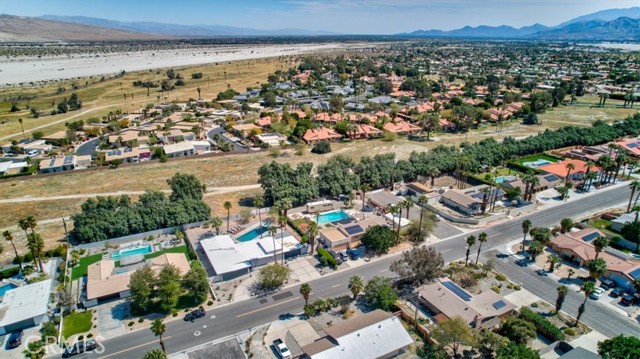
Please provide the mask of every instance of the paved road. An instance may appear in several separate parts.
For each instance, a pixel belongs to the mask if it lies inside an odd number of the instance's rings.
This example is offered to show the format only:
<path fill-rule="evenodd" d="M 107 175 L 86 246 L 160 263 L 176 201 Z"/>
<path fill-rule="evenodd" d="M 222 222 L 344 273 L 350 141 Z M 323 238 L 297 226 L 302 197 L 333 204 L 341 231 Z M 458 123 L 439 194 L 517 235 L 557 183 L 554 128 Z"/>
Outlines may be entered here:
<path fill-rule="evenodd" d="M 293 314 L 302 312 L 303 301 L 298 293 L 299 285 L 285 289 L 277 294 L 290 293 L 290 296 L 275 298 L 268 296 L 230 304 L 210 311 L 206 317 L 194 323 L 179 321 L 168 322 L 165 342 L 169 352 L 177 352 L 260 325 L 279 319 L 280 314 Z M 535 226 L 555 226 L 561 218 L 568 217 L 576 218 L 593 212 L 626 203 L 630 192 L 626 185 L 586 197 L 577 202 L 570 202 L 546 209 L 510 222 L 506 222 L 484 230 L 489 235 L 489 242 L 484 245 L 483 252 L 504 248 L 504 244 L 521 237 L 521 221 L 525 218 L 530 219 Z M 356 274 L 369 278 L 375 275 L 393 276 L 388 267 L 398 256 L 389 256 L 362 266 L 344 270 L 310 282 L 313 289 L 311 298 L 336 296 L 348 293 L 347 285 L 349 277 Z M 107 350 L 101 354 L 88 354 L 92 358 L 138 358 L 151 348 L 158 347 L 157 340 L 149 330 L 142 330 L 103 342 Z M 618 321 L 628 321 L 622 326 L 610 326 L 610 322 L 600 322 L 596 316 L 598 311 L 588 308 L 583 318 L 596 329 L 604 333 L 620 333 L 640 335 L 640 326 L 622 318 Z M 464 257 L 464 239 L 468 234 L 463 234 L 432 245 L 440 251 L 447 262 Z M 554 294 L 556 288 L 536 287 L 540 284 L 536 281 L 530 289 L 526 283 L 525 288 L 543 296 L 548 294 L 538 293 L 538 289 Z M 571 309 L 573 305 L 574 295 L 568 299 L 567 308 Z M 513 271 L 506 271 L 507 275 L 511 275 Z"/>
<path fill-rule="evenodd" d="M 215 143 L 215 141 L 212 137 L 216 134 L 220 134 L 222 139 L 225 141 L 230 143 L 234 145 L 234 151 L 241 152 L 245 152 L 247 151 L 247 147 L 236 142 L 232 141 L 222 134 L 225 132 L 223 127 L 218 127 L 211 130 L 207 133 L 208 138 Z"/>
<path fill-rule="evenodd" d="M 436 227 L 433 232 L 434 236 L 440 239 L 444 239 L 452 237 L 464 232 L 444 220 L 437 221 Z"/>
<path fill-rule="evenodd" d="M 99 138 L 95 138 L 82 144 L 76 149 L 75 153 L 78 157 L 79 156 L 93 155 L 96 150 L 97 146 L 101 143 Z"/>
<path fill-rule="evenodd" d="M 588 299 L 585 313 L 581 319 L 587 325 L 594 328 L 606 336 L 611 337 L 615 336 L 621 333 L 632 334 L 638 338 L 640 335 L 640 326 L 637 321 L 623 317 L 617 312 L 595 300 Z M 517 283 L 522 283 L 525 288 L 553 305 L 554 305 L 557 294 L 556 289 L 559 285 L 554 279 L 537 275 L 533 269 L 520 267 L 515 264 L 515 258 L 511 257 L 506 261 L 496 260 L 495 265 L 496 270 L 503 273 L 507 273 L 510 280 Z M 571 289 L 566 298 L 561 310 L 574 317 L 577 315 L 578 308 L 584 300 L 584 294 Z"/>

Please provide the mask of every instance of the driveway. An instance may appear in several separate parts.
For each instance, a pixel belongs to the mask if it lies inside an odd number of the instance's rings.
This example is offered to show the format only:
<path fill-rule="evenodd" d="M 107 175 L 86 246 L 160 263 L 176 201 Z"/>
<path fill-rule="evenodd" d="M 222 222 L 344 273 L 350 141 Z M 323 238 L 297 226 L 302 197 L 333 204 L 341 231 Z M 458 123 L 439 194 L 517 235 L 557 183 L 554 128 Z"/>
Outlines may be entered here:
<path fill-rule="evenodd" d="M 129 302 L 125 300 L 120 300 L 104 304 L 97 307 L 98 327 L 100 335 L 106 339 L 116 337 L 125 334 L 125 325 L 126 320 L 129 316 L 130 308 Z"/>
<path fill-rule="evenodd" d="M 100 143 L 100 139 L 99 138 L 95 138 L 82 144 L 78 146 L 75 152 L 76 155 L 79 156 L 93 155 L 96 151 L 97 147 Z"/>
<path fill-rule="evenodd" d="M 234 145 L 234 151 L 242 152 L 246 152 L 247 151 L 247 147 L 240 144 L 231 140 L 224 135 L 224 131 L 225 132 L 223 127 L 217 127 L 208 131 L 207 135 L 209 139 L 215 143 L 215 141 L 213 138 L 214 135 L 217 134 L 221 135 L 222 140 L 223 140 L 230 143 Z"/>

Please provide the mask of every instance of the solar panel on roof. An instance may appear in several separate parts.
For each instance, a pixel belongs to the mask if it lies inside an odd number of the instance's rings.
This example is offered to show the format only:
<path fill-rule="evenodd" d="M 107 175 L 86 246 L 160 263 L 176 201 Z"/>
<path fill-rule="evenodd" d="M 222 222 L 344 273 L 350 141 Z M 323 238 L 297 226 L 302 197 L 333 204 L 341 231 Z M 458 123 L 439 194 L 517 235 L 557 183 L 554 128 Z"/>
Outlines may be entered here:
<path fill-rule="evenodd" d="M 51 159 L 49 163 L 49 167 L 53 166 L 55 162 L 55 159 Z"/>
<path fill-rule="evenodd" d="M 640 278 L 640 268 L 635 270 L 631 272 L 630 271 L 630 276 L 635 279 L 636 279 Z"/>
<path fill-rule="evenodd" d="M 589 241 L 593 240 L 599 236 L 600 235 L 596 232 L 589 234 L 582 237 L 583 240 L 585 241 Z"/>
<path fill-rule="evenodd" d="M 497 310 L 498 310 L 505 307 L 506 305 L 506 303 L 502 300 L 496 301 L 498 302 L 493 303 L 493 307 Z"/>
<path fill-rule="evenodd" d="M 630 148 L 634 148 L 638 147 L 639 144 L 637 143 L 631 143 L 626 146 Z"/>
<path fill-rule="evenodd" d="M 473 297 L 468 293 L 459 287 L 453 282 L 449 281 L 444 281 L 446 282 L 442 282 L 442 285 L 459 297 L 463 300 L 466 301 L 470 301 Z"/>
<path fill-rule="evenodd" d="M 73 160 L 73 157 L 71 156 L 66 156 L 64 159 L 64 160 L 63 164 L 66 165 L 71 164 Z"/>
<path fill-rule="evenodd" d="M 364 232 L 364 231 L 360 225 L 352 225 L 354 226 L 349 226 L 344 228 L 346 232 L 350 235 L 353 235 L 359 233 Z"/>
<path fill-rule="evenodd" d="M 544 179 L 549 182 L 552 182 L 558 179 L 555 175 L 546 175 L 548 176 L 544 176 Z"/>

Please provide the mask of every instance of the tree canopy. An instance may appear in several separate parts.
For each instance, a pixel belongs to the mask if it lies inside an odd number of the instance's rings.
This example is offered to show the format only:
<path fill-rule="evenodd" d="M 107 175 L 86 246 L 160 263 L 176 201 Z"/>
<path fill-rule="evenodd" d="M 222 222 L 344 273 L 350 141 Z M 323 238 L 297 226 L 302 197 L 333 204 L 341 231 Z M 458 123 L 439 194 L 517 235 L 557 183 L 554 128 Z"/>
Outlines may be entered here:
<path fill-rule="evenodd" d="M 602 356 L 605 359 L 619 359 L 640 358 L 640 341 L 637 337 L 620 335 L 615 337 L 598 343 L 598 354 Z"/>
<path fill-rule="evenodd" d="M 415 247 L 410 251 L 403 253 L 400 259 L 392 263 L 390 269 L 401 277 L 403 281 L 407 284 L 418 286 L 432 281 L 441 276 L 444 265 L 443 255 L 434 248 L 421 246 Z"/>
<path fill-rule="evenodd" d="M 362 244 L 368 249 L 378 254 L 382 254 L 387 252 L 390 247 L 395 243 L 395 234 L 393 230 L 388 227 L 384 226 L 377 225 L 368 228 L 363 236 L 361 240 Z"/>
<path fill-rule="evenodd" d="M 347 194 L 358 189 L 360 184 L 359 177 L 354 172 L 355 164 L 353 160 L 343 155 L 338 155 L 329 159 L 326 164 L 318 166 L 318 181 L 319 193 L 322 195 L 337 196 L 341 194 Z"/>
<path fill-rule="evenodd" d="M 367 304 L 374 308 L 389 311 L 398 299 L 397 293 L 393 287 L 390 278 L 376 276 L 369 280 L 364 289 L 363 298 Z"/>

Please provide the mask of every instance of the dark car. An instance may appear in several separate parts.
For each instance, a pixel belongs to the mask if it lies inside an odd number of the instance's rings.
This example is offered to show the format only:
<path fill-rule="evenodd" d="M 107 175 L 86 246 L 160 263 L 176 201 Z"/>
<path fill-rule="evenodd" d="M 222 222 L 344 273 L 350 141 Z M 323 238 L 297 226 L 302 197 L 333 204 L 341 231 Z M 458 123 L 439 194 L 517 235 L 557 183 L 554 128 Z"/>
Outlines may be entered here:
<path fill-rule="evenodd" d="M 347 252 L 352 260 L 357 260 L 360 258 L 361 254 L 362 251 L 359 249 L 349 249 Z"/>
<path fill-rule="evenodd" d="M 7 348 L 9 349 L 13 349 L 19 347 L 22 343 L 23 332 L 21 329 L 20 331 L 11 333 L 8 339 L 7 344 Z"/>
<path fill-rule="evenodd" d="M 609 279 L 605 279 L 601 281 L 601 287 L 607 289 L 615 288 L 616 287 L 616 283 L 613 281 Z"/>
<path fill-rule="evenodd" d="M 634 301 L 634 296 L 633 296 L 629 294 L 624 294 L 626 295 L 623 295 L 620 301 L 620 304 L 628 306 L 632 305 Z"/>
<path fill-rule="evenodd" d="M 205 310 L 201 309 L 197 309 L 187 314 L 184 319 L 185 321 L 189 321 L 193 322 L 197 319 L 204 317 L 206 314 Z"/>
<path fill-rule="evenodd" d="M 343 263 L 343 261 L 340 255 L 339 255 L 334 251 L 332 250 L 328 252 L 333 256 L 337 263 L 339 265 Z"/>
<path fill-rule="evenodd" d="M 625 295 L 625 291 L 621 288 L 616 288 L 611 291 L 610 296 L 614 298 L 623 297 L 621 296 Z"/>
<path fill-rule="evenodd" d="M 543 269 L 539 269 L 535 272 L 539 275 L 542 276 L 548 276 L 548 272 Z"/>
<path fill-rule="evenodd" d="M 518 266 L 525 267 L 531 264 L 534 261 L 524 258 L 516 260 L 516 263 Z"/>
<path fill-rule="evenodd" d="M 62 356 L 63 358 L 67 358 L 84 353 L 85 352 L 91 351 L 97 348 L 98 344 L 95 340 L 90 339 L 85 342 L 81 340 L 74 345 L 66 348 Z"/>

